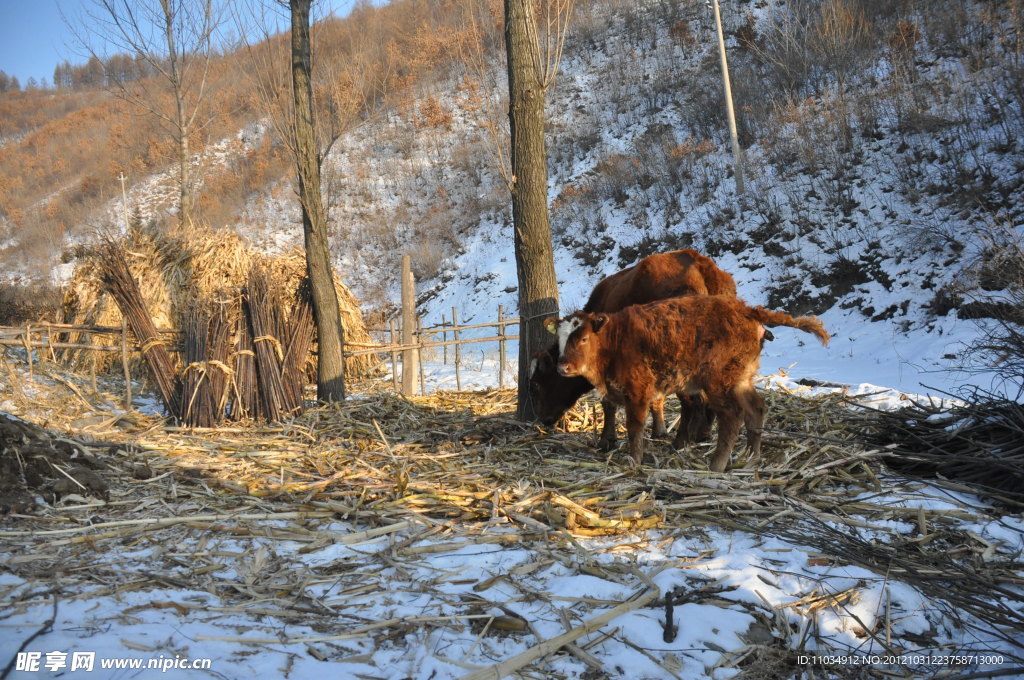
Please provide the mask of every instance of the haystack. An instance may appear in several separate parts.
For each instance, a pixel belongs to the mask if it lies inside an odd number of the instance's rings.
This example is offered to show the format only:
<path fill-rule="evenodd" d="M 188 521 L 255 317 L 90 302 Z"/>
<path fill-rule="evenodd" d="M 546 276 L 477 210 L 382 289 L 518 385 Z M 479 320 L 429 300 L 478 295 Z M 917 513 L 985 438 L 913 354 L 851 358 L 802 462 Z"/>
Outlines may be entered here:
<path fill-rule="evenodd" d="M 236 232 L 229 230 L 216 231 L 208 227 L 196 226 L 159 231 L 150 229 L 133 229 L 122 241 L 132 273 L 151 312 L 156 328 L 179 331 L 191 303 L 199 297 L 212 297 L 225 291 L 239 291 L 246 284 L 250 271 L 258 267 L 269 271 L 290 299 L 306 273 L 304 253 L 297 249 L 278 255 L 269 255 L 250 248 Z M 101 279 L 101 249 L 89 248 L 80 255 L 72 280 L 65 286 L 63 303 L 64 321 L 69 324 L 99 326 L 121 326 L 121 315 L 117 306 L 105 291 Z M 356 298 L 336 276 L 335 281 L 347 341 L 363 343 L 371 342 Z M 101 369 L 114 360 L 112 352 L 93 357 L 78 351 L 64 358 L 74 365 L 90 365 L 95 358 Z M 347 359 L 346 367 L 351 376 L 365 375 L 376 363 L 376 359 L 366 356 Z M 100 335 L 89 339 L 92 344 L 117 344 L 117 337 Z"/>

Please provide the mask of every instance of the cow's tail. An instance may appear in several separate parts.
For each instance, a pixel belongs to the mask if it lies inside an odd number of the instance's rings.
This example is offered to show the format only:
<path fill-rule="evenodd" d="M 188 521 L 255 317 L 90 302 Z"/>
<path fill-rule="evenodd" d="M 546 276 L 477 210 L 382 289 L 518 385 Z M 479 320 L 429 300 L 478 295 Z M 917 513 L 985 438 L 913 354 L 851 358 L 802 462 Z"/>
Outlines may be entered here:
<path fill-rule="evenodd" d="M 750 308 L 749 317 L 766 326 L 789 326 L 815 335 L 821 340 L 822 344 L 827 346 L 830 337 L 823 324 L 819 318 L 813 315 L 794 317 L 784 312 L 775 311 L 760 307 Z"/>

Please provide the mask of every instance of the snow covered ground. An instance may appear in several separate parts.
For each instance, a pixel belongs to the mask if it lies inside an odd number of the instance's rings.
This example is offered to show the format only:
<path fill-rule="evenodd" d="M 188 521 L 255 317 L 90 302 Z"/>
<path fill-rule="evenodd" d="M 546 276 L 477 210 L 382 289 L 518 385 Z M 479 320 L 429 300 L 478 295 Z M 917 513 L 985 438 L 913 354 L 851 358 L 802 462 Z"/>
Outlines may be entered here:
<path fill-rule="evenodd" d="M 675 639 L 665 641 L 664 610 L 651 603 L 623 613 L 574 642 L 581 651 L 532 666 L 525 677 L 729 678 L 748 665 L 748 677 L 785 677 L 812 666 L 824 677 L 849 675 L 854 664 L 869 678 L 889 670 L 901 677 L 931 677 L 949 671 L 992 672 L 1010 678 L 1024 651 L 1022 636 L 1014 644 L 994 637 L 988 626 L 890 575 L 838 563 L 818 550 L 770 537 L 706 526 L 683 532 L 650 531 L 607 538 L 526 541 L 502 523 L 474 529 L 474 537 L 408 539 L 424 536 L 424 526 L 414 524 L 375 538 L 359 534 L 365 527 L 330 519 L 297 523 L 274 519 L 251 523 L 253 536 L 237 537 L 199 530 L 164 532 L 155 543 L 144 531 L 109 545 L 95 557 L 97 572 L 115 571 L 135 587 L 93 588 L 75 593 L 40 589 L 40 581 L 0 575 L 4 605 L 0 659 L 36 652 L 40 670 L 15 671 L 8 677 L 156 677 L 157 671 L 100 670 L 102 663 L 155 663 L 170 678 L 313 677 L 324 672 L 340 678 L 458 678 L 516 655 L 579 626 L 646 592 L 687 594 L 674 611 Z M 987 517 L 977 499 L 915 484 L 874 502 L 892 502 L 933 512 L 966 511 L 984 518 L 965 527 L 993 547 L 993 559 L 1022 554 L 1024 525 L 1019 517 Z M 214 592 L 174 588 L 173 578 L 147 579 L 148 571 L 173 561 L 184 574 L 211 560 Z M 288 533 L 297 525 L 337 541 L 329 545 L 260 536 L 261 530 Z M 868 538 L 882 541 L 913 531 L 913 522 L 874 522 Z M 6 554 L 5 563 L 30 564 L 47 554 Z M 93 670 L 69 671 L 76 652 L 94 661 Z M 210 664 L 199 670 L 184 665 L 205 660 Z M 47 631 L 21 648 L 22 643 L 44 627 Z M 61 543 L 57 534 L 41 552 Z"/>
<path fill-rule="evenodd" d="M 753 532 L 695 518 L 691 526 L 588 537 L 561 531 L 541 535 L 503 515 L 470 524 L 415 515 L 385 522 L 322 505 L 301 517 L 285 502 L 254 499 L 226 508 L 169 473 L 142 493 L 132 484 L 107 507 L 97 499 L 73 496 L 33 518 L 5 516 L 0 531 L 0 661 L 20 663 L 7 677 L 315 677 L 447 680 L 498 664 L 609 612 L 619 614 L 575 640 L 575 647 L 527 666 L 521 677 L 616 678 L 789 678 L 812 668 L 818 677 L 1023 677 L 1024 632 L 983 619 L 984 605 L 1004 606 L 1022 617 L 1024 520 L 962 490 L 886 477 L 881 491 L 838 487 L 835 497 L 864 504 L 857 512 L 806 514 L 800 498 L 786 499 L 790 531 L 782 536 L 769 521 Z M 555 214 L 556 256 L 562 311 L 578 308 L 600 278 L 623 267 L 622 250 L 650 239 L 709 252 L 736 277 L 742 298 L 760 305 L 795 261 L 797 278 L 828 271 L 838 256 L 874 268 L 871 282 L 856 284 L 821 315 L 834 340 L 825 349 L 792 329 L 779 329 L 762 354 L 763 384 L 811 395 L 839 389 L 885 409 L 974 386 L 1001 392 L 992 375 L 960 372 L 964 346 L 978 337 L 976 324 L 929 310 L 935 292 L 963 274 L 938 263 L 978 256 L 977 250 L 932 252 L 926 233 L 935 224 L 955 235 L 971 235 L 978 219 L 944 203 L 949 149 L 1019 189 L 1020 170 L 1002 165 L 1017 152 L 996 156 L 986 132 L 976 148 L 960 148 L 936 135 L 900 131 L 899 120 L 875 120 L 881 142 L 859 129 L 857 159 L 830 158 L 850 175 L 837 181 L 856 205 L 846 216 L 823 196 L 828 174 L 773 164 L 771 150 L 756 142 L 747 151 L 756 173 L 747 180 L 762 203 L 722 225 L 735 200 L 725 144 L 698 160 L 707 180 L 701 197 L 699 178 L 672 184 L 654 200 L 632 180 L 621 187 L 624 198 L 596 200 L 581 219 Z M 331 159 L 346 186 L 335 209 L 336 263 L 354 288 L 369 291 L 396 263 L 398 247 L 372 240 L 373 229 L 407 248 L 418 243 L 409 225 L 471 217 L 434 277 L 422 283 L 424 325 L 435 325 L 456 306 L 464 323 L 483 323 L 517 307 L 511 229 L 497 209 L 469 209 L 473 191 L 486 198 L 495 170 L 478 167 L 472 183 L 452 158 L 487 156 L 457 143 L 475 139 L 464 124 L 419 138 L 397 113 L 379 126 L 368 124 L 337 145 Z M 667 97 L 652 116 L 636 114 L 640 104 L 601 88 L 630 88 L 605 77 L 616 58 L 639 49 L 637 84 L 655 81 L 655 61 L 675 61 L 681 82 L 700 75 L 702 53 L 669 46 L 669 26 L 658 26 L 647 50 L 626 34 L 614 35 L 598 49 L 569 52 L 549 109 L 565 114 L 551 123 L 572 144 L 571 130 L 598 129 L 597 142 L 574 155 L 552 147 L 552 204 L 566 187 L 589 191 L 601 161 L 617 153 L 640 155 L 657 124 L 671 128 L 677 142 L 703 137 L 687 114 L 686 97 Z M 956 574 L 910 574 L 856 565 L 835 555 L 815 537 L 829 529 L 860 541 L 865 552 L 899 544 L 892 557 L 942 549 L 966 566 L 1007 565 L 999 583 L 969 611 L 955 604 Z M 254 206 L 236 227 L 270 249 L 297 242 L 300 232 L 294 198 L 283 191 Z M 463 390 L 496 386 L 496 347 L 485 344 L 466 351 L 461 370 Z M 970 88 L 933 100 L 927 114 L 951 121 L 981 118 Z M 759 236 L 773 210 L 779 232 L 793 232 L 785 258 L 767 253 Z M 431 359 L 425 369 L 428 391 L 455 388 L 454 370 Z M 166 180 L 133 188 L 132 204 L 162 204 L 170 200 Z M 732 481 L 694 473 L 686 488 L 727 498 Z M 954 64 L 922 51 L 921 88 Z M 677 592 L 674 640 L 664 629 L 665 610 L 654 603 Z M 19 406 L 0 392 L 0 408 L 41 424 L 46 414 Z M 115 509 L 147 517 L 137 525 L 108 523 Z M 506 386 L 515 376 L 516 345 L 509 344 Z M 828 129 L 796 141 L 830 143 Z M 947 593 L 921 587 L 933 577 L 947 586 Z M 745 244 L 738 254 L 721 245 L 732 238 Z M 723 502 L 722 519 L 740 520 Z M 804 283 L 810 295 L 828 287 Z M 939 189 L 910 195 L 931 182 Z M 208 659 L 203 669 L 183 665 Z"/>
<path fill-rule="evenodd" d="M 503 675 L 509 668 L 476 676 L 471 673 L 536 653 L 519 677 L 664 679 L 787 678 L 814 671 L 815 677 L 1023 677 L 1024 632 L 986 620 L 984 605 L 1024 614 L 1021 588 L 1024 521 L 975 495 L 936 484 L 885 477 L 880 489 L 835 488 L 836 507 L 853 502 L 861 511 L 809 512 L 805 498 L 784 499 L 787 523 L 752 519 L 744 529 L 728 526 L 745 515 L 723 510 L 724 525 L 696 517 L 682 527 L 618 532 L 606 537 L 539 531 L 515 517 L 515 503 L 488 521 L 461 522 L 417 513 L 375 519 L 348 506 L 251 498 L 241 504 L 221 505 L 215 492 L 195 490 L 172 472 L 115 491 L 108 508 L 98 499 L 73 495 L 37 514 L 46 521 L 8 515 L 0 529 L 0 659 L 16 663 L 8 677 L 310 678 L 326 672 L 337 678 L 441 679 Z M 914 540 L 981 565 L 1006 564 L 995 593 L 966 611 L 948 593 L 927 587 L 930 576 L 900 570 Z M 767 501 L 778 497 L 746 476 L 693 473 L 677 477 L 694 494 L 721 494 L 724 509 L 737 488 Z M 859 541 L 866 551 L 893 545 L 890 568 L 856 566 L 821 538 L 828 530 Z M 464 389 L 494 384 L 493 357 L 467 361 L 462 372 Z M 876 405 L 897 406 L 902 395 L 864 385 L 846 391 L 867 393 Z M 809 394 L 838 388 L 802 386 L 777 373 L 764 383 Z M 579 634 L 561 652 L 546 657 L 538 647 L 572 630 Z M 561 493 L 522 482 L 509 488 L 522 502 L 539 493 Z M 663 502 L 675 525 L 687 512 L 684 500 Z M 431 362 L 426 374 L 451 380 L 452 368 Z M 673 596 L 672 634 L 666 633 L 664 597 Z M 50 386 L 41 373 L 32 381 L 40 401 Z"/>

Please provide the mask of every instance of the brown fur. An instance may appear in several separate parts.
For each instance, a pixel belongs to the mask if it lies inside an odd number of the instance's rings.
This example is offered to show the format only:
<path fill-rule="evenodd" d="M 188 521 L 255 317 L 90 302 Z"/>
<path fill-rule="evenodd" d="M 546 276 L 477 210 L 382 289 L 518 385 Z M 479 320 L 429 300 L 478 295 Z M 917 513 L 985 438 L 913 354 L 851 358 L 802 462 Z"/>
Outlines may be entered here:
<path fill-rule="evenodd" d="M 723 472 L 737 437 L 741 420 L 746 425 L 748 446 L 753 457 L 759 456 L 765 404 L 754 388 L 753 379 L 759 365 L 763 325 L 786 325 L 816 335 L 826 346 L 829 337 L 820 320 L 813 316 L 797 317 L 759 307 L 750 307 L 734 296 L 689 296 L 632 306 L 613 314 L 576 313 L 559 322 L 576 328 L 569 336 L 557 367 L 562 376 L 583 376 L 607 399 L 626 408 L 630 453 L 638 466 L 642 458 L 644 421 L 651 402 L 672 392 L 688 395 L 705 395 L 710 410 L 719 420 L 718 442 L 710 463 L 711 471 Z M 672 444 L 679 449 L 685 442 L 681 428 Z"/>
<path fill-rule="evenodd" d="M 635 265 L 607 277 L 597 284 L 583 309 L 584 312 L 617 312 L 631 305 L 687 295 L 727 295 L 736 296 L 736 287 L 732 276 L 717 267 L 713 260 L 690 249 L 686 249 L 651 255 L 641 260 Z"/>
<path fill-rule="evenodd" d="M 605 278 L 595 286 L 584 308 L 585 312 L 616 312 L 634 304 L 641 304 L 672 297 L 691 295 L 736 295 L 736 287 L 732 276 L 718 268 L 712 259 L 688 249 L 650 255 L 632 266 Z M 557 343 L 534 354 L 531 372 L 531 388 L 535 411 L 542 422 L 553 425 L 585 394 L 594 388 L 591 383 L 580 377 L 567 378 L 557 373 L 558 347 Z M 700 441 L 709 437 L 711 421 L 700 396 L 680 396 L 683 409 L 678 431 L 685 432 L 686 441 Z M 602 449 L 609 450 L 614 446 L 616 435 L 616 406 L 605 399 L 602 403 L 605 418 L 600 442 Z M 658 397 L 651 403 L 654 436 L 662 436 L 667 432 L 663 412 L 664 397 Z"/>

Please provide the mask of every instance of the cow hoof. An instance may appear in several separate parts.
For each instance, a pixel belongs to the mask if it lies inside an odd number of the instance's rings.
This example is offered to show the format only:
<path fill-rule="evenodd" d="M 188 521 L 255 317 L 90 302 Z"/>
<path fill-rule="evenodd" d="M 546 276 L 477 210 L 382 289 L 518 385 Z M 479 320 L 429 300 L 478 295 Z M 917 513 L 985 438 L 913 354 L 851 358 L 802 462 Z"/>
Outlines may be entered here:
<path fill-rule="evenodd" d="M 614 449 L 616 444 L 616 440 L 612 440 L 603 438 L 598 441 L 597 449 L 603 452 L 609 452 Z"/>

